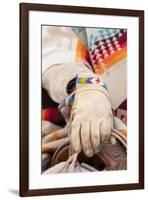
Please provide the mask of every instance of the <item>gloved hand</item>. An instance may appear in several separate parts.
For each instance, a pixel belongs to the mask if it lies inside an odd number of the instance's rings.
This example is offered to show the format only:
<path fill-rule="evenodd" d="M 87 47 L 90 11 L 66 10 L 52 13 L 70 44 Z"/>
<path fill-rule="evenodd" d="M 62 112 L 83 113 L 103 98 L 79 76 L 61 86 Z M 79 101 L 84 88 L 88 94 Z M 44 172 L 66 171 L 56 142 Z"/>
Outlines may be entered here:
<path fill-rule="evenodd" d="M 65 99 L 68 95 L 67 90 L 68 83 L 75 78 L 78 74 L 79 73 L 85 73 L 89 72 L 92 74 L 94 73 L 82 62 L 75 61 L 75 62 L 61 64 L 57 64 L 50 67 L 43 73 L 42 78 L 42 84 L 43 88 L 47 91 L 52 100 L 58 103 L 59 103 Z"/>
<path fill-rule="evenodd" d="M 110 139 L 111 130 L 113 126 L 113 118 L 111 106 L 110 102 L 109 102 L 107 89 L 105 83 L 101 81 L 98 75 L 90 73 L 85 74 L 83 73 L 78 75 L 76 82 L 76 88 L 74 98 L 72 105 L 71 113 L 70 118 L 71 129 L 69 133 L 71 144 L 75 152 L 79 152 L 82 151 L 89 157 L 93 156 L 95 153 L 99 152 L 99 144 L 106 141 Z"/>

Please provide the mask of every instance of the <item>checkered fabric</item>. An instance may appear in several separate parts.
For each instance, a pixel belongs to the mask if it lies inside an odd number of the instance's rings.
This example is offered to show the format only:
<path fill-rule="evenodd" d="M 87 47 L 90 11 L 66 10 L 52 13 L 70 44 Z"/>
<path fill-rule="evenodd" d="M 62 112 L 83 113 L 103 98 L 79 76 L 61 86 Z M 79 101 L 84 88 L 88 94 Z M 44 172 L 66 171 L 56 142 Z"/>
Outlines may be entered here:
<path fill-rule="evenodd" d="M 99 28 L 95 28 L 97 29 L 93 29 L 93 32 L 92 30 L 89 38 L 89 47 L 92 48 L 93 48 L 94 43 L 98 41 L 104 40 L 108 38 L 112 37 L 120 32 L 120 29 L 109 29 Z"/>
<path fill-rule="evenodd" d="M 105 68 L 108 68 L 112 66 L 121 60 L 126 57 L 127 51 L 127 30 L 125 29 L 115 30 L 117 29 L 102 29 L 98 29 L 99 34 L 96 36 L 95 37 L 92 33 L 90 36 L 90 45 L 89 43 L 90 49 L 90 53 L 91 61 L 97 73 L 98 72 L 100 73 L 98 74 L 103 74 Z"/>

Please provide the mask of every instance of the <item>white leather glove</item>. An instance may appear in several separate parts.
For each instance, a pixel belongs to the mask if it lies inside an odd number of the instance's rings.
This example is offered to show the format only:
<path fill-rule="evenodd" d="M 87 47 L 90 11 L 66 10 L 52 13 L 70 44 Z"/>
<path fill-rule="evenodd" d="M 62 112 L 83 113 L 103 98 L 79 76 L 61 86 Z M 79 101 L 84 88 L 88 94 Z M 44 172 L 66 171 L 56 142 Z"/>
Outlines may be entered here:
<path fill-rule="evenodd" d="M 89 68 L 84 63 L 80 62 L 70 62 L 72 63 L 57 64 L 50 67 L 43 73 L 42 78 L 42 84 L 43 88 L 47 91 L 49 95 L 55 102 L 59 103 L 65 99 L 68 95 L 67 90 L 68 83 L 73 79 L 77 77 L 78 73 L 85 73 L 89 72 L 93 74 Z"/>
<path fill-rule="evenodd" d="M 85 74 L 84 73 L 78 74 L 74 99 L 73 101 L 70 119 L 71 129 L 69 135 L 72 147 L 76 153 L 82 151 L 89 157 L 93 156 L 95 153 L 99 152 L 99 143 L 107 141 L 110 139 L 111 130 L 113 126 L 113 117 L 112 112 L 111 105 L 108 99 L 108 94 L 105 83 L 101 81 L 98 75 L 90 73 Z"/>

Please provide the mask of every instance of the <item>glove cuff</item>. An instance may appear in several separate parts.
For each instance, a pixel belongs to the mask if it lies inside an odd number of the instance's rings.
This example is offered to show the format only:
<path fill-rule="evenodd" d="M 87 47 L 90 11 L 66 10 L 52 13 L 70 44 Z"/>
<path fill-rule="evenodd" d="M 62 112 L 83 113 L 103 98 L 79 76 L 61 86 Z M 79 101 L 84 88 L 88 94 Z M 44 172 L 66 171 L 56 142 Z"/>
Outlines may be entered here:
<path fill-rule="evenodd" d="M 109 96 L 106 84 L 101 80 L 99 76 L 95 74 L 92 77 L 92 73 L 90 77 L 90 74 L 81 74 L 81 75 L 79 74 L 76 79 L 76 90 L 69 95 L 66 99 L 66 105 L 68 105 L 72 106 L 73 104 L 74 97 L 75 93 L 81 92 L 89 90 L 98 90 L 96 91 L 104 93 L 108 98 Z"/>
<path fill-rule="evenodd" d="M 72 63 L 67 63 L 56 65 L 54 65 L 47 70 L 43 75 L 42 77 L 42 81 L 43 89 L 44 87 L 47 91 L 49 95 L 55 102 L 59 103 L 68 96 L 68 86 L 70 82 L 71 81 L 76 78 L 79 73 L 81 72 L 82 74 L 85 73 L 93 74 L 93 73 L 84 63 L 80 62 L 74 62 Z"/>
<path fill-rule="evenodd" d="M 78 74 L 76 81 L 76 89 L 97 89 L 104 93 L 104 94 L 108 96 L 107 86 L 100 77 L 96 74 L 91 74 L 88 73 L 84 74 Z"/>

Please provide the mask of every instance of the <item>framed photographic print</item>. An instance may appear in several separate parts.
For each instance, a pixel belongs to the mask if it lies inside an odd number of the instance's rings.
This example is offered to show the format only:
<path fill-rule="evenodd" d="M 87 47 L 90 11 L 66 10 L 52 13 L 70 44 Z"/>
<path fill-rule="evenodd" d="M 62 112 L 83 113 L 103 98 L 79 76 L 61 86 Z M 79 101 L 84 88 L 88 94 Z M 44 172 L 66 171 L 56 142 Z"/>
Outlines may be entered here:
<path fill-rule="evenodd" d="M 85 7 L 54 5 L 21 3 L 20 6 L 20 196 L 52 195 L 59 194 L 97 192 L 121 190 L 144 189 L 144 11 L 140 10 L 128 10 L 104 8 Z"/>

